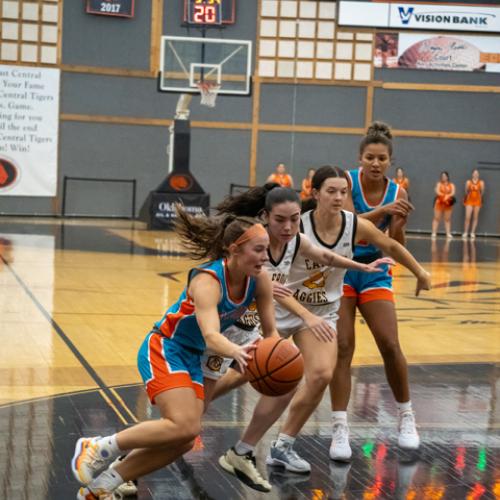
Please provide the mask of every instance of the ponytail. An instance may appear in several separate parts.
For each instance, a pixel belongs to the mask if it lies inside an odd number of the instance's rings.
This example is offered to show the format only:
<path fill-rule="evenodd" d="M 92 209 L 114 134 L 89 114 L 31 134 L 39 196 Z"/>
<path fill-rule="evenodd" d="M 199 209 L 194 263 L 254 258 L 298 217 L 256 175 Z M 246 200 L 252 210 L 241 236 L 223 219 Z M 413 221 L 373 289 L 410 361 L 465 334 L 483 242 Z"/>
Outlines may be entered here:
<path fill-rule="evenodd" d="M 239 217 L 233 214 L 225 214 L 219 217 L 195 216 L 188 214 L 181 205 L 176 205 L 177 215 L 174 228 L 179 237 L 184 248 L 187 250 L 190 257 L 196 260 L 200 260 L 205 259 L 216 260 L 228 255 L 229 245 L 234 242 L 250 227 L 259 221 L 249 217 Z"/>

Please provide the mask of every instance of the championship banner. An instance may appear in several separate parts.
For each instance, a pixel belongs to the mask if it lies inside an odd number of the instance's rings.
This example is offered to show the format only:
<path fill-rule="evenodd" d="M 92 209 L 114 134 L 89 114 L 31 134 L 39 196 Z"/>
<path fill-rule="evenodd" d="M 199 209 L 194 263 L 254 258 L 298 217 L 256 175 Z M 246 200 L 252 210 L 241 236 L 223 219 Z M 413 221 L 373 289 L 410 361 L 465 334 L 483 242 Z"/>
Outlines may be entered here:
<path fill-rule="evenodd" d="M 399 68 L 456 71 L 475 71 L 500 73 L 500 37 L 463 36 L 449 36 L 443 35 L 437 36 L 400 33 L 382 33 L 376 33 L 374 64 L 376 68 Z"/>
<path fill-rule="evenodd" d="M 0 65 L 0 195 L 19 196 L 41 196 L 52 197 L 56 196 L 57 180 L 60 69 Z"/>

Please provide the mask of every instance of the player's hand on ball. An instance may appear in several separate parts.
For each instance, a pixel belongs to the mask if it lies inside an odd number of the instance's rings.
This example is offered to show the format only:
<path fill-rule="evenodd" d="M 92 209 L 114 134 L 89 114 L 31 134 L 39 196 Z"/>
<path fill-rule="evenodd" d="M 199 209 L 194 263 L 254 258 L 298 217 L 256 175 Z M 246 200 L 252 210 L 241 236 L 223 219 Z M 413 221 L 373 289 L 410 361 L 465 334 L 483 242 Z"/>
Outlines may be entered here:
<path fill-rule="evenodd" d="M 255 343 L 248 344 L 241 346 L 236 346 L 235 351 L 232 357 L 236 362 L 241 373 L 244 373 L 249 360 L 252 359 L 252 351 L 254 351 L 257 345 L 256 341 Z"/>

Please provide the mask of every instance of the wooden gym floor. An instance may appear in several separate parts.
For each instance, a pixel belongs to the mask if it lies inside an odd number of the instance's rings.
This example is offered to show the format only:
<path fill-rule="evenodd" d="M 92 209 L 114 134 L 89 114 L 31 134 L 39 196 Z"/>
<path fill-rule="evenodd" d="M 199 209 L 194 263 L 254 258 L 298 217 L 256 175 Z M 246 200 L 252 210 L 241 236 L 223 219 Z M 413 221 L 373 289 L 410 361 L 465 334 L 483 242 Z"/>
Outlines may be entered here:
<path fill-rule="evenodd" d="M 396 447 L 396 412 L 375 345 L 365 326 L 359 321 L 350 416 L 354 456 L 351 464 L 340 465 L 328 460 L 329 432 L 329 405 L 327 397 L 309 421 L 297 443 L 299 452 L 313 464 L 311 476 L 300 476 L 265 469 L 264 460 L 270 440 L 276 436 L 277 427 L 272 429 L 258 448 L 257 458 L 274 486 L 271 494 L 257 494 L 220 470 L 216 458 L 237 440 L 252 411 L 257 395 L 251 388 L 240 389 L 213 403 L 204 421 L 204 430 L 193 451 L 169 467 L 139 481 L 140 499 L 341 499 L 446 499 L 453 500 L 500 499 L 500 289 L 499 240 L 449 241 L 410 236 L 408 246 L 433 274 L 434 289 L 418 298 L 413 297 L 414 280 L 407 271 L 396 266 L 395 277 L 401 342 L 410 364 L 412 397 L 423 444 L 418 454 L 401 453 Z M 68 468 L 76 439 L 82 435 L 105 435 L 155 414 L 144 395 L 136 367 L 136 352 L 147 331 L 182 290 L 190 261 L 184 257 L 172 233 L 147 231 L 138 222 L 1 218 L 0 235 L 0 498 L 11 500 L 74 499 L 78 488 Z"/>

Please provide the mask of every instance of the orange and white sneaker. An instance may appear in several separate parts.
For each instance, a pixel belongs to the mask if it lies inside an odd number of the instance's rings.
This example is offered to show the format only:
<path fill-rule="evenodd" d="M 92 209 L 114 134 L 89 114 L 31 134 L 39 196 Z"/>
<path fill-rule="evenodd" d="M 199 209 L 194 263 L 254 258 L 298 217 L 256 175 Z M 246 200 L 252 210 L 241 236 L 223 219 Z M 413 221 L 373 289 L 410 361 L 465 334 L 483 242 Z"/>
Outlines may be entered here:
<path fill-rule="evenodd" d="M 81 438 L 76 442 L 75 451 L 71 464 L 73 474 L 76 480 L 84 486 L 90 484 L 93 479 L 103 470 L 108 466 L 107 462 L 100 454 L 98 450 L 97 441 L 101 437 L 96 437 L 92 438 Z"/>
<path fill-rule="evenodd" d="M 116 493 L 111 492 L 108 490 L 100 489 L 92 491 L 87 487 L 81 487 L 78 492 L 77 496 L 77 500 L 120 500 L 124 497 Z"/>

